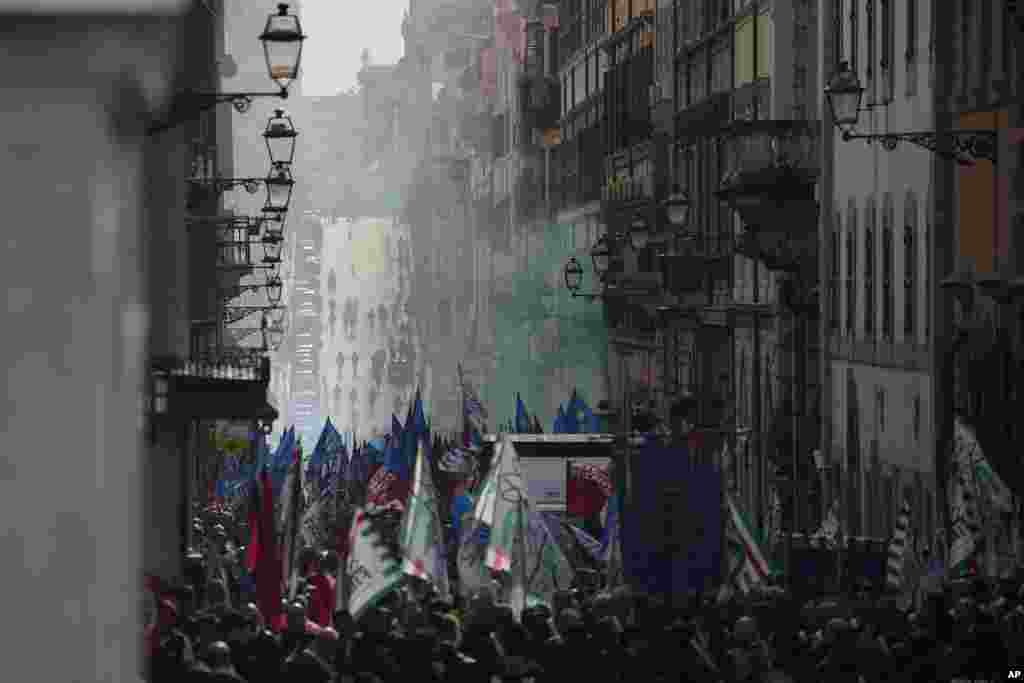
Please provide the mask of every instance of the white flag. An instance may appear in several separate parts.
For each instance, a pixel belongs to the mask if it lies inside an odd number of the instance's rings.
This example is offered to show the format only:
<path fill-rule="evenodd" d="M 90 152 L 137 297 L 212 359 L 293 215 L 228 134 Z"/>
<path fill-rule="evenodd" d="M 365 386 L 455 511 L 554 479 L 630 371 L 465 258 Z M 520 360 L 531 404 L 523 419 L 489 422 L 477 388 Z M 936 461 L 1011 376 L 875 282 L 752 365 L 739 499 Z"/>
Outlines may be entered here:
<path fill-rule="evenodd" d="M 499 445 L 496 461 L 486 482 L 474 512 L 474 519 L 490 527 L 490 536 L 485 557 L 485 566 L 492 570 L 507 573 L 514 595 L 518 594 L 519 600 L 513 600 L 513 608 L 518 612 L 524 607 L 536 603 L 550 603 L 554 592 L 570 588 L 574 571 L 541 517 L 533 508 L 527 496 L 518 456 L 512 441 L 506 438 Z"/>
<path fill-rule="evenodd" d="M 358 507 L 355 512 L 350 534 L 349 543 L 350 550 L 346 570 L 348 582 L 348 609 L 354 620 L 358 620 L 366 610 L 374 605 L 385 595 L 399 584 L 403 576 L 400 565 L 394 560 L 386 556 L 386 552 L 380 545 L 380 536 L 369 528 L 369 517 L 364 508 Z"/>
<path fill-rule="evenodd" d="M 447 600 L 450 596 L 446 555 L 444 551 L 443 528 L 439 511 L 439 498 L 433 483 L 421 439 L 416 458 L 412 490 L 403 520 L 401 542 L 404 557 L 403 568 L 405 573 L 433 583 L 441 598 Z"/>

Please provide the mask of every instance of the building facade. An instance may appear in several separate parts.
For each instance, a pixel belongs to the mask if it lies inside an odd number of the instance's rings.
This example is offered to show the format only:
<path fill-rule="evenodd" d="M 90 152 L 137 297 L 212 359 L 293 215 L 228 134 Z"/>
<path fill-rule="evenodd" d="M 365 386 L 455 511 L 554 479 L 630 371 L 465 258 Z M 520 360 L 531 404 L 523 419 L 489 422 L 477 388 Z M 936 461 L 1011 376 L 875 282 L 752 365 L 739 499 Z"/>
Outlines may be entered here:
<path fill-rule="evenodd" d="M 931 206 L 934 189 L 931 152 L 906 143 L 889 152 L 880 145 L 842 139 L 828 121 L 823 133 L 836 137 L 832 147 L 831 206 L 822 209 L 828 307 L 826 320 L 830 407 L 828 452 L 843 473 L 846 520 L 851 534 L 886 538 L 905 493 L 910 493 L 916 526 L 930 537 L 935 528 L 934 437 L 932 401 L 936 398 L 931 362 L 932 324 L 930 298 L 937 285 L 929 259 L 933 244 Z M 867 133 L 934 130 L 936 123 L 933 104 L 934 53 L 931 47 L 932 3 L 883 1 L 834 3 L 831 23 L 821 25 L 835 45 L 824 79 L 846 62 L 858 75 L 866 91 L 860 129 Z"/>

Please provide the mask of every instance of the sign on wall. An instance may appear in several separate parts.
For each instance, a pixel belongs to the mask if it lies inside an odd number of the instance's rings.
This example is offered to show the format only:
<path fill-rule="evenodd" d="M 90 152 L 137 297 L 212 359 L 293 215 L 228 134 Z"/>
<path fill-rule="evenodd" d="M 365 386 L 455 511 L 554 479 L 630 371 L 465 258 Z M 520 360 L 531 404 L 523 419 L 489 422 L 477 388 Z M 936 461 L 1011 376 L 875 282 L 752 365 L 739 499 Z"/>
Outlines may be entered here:
<path fill-rule="evenodd" d="M 520 459 L 523 477 L 526 481 L 528 496 L 540 511 L 564 510 L 566 505 L 566 459 L 557 457 L 533 458 L 525 457 Z"/>

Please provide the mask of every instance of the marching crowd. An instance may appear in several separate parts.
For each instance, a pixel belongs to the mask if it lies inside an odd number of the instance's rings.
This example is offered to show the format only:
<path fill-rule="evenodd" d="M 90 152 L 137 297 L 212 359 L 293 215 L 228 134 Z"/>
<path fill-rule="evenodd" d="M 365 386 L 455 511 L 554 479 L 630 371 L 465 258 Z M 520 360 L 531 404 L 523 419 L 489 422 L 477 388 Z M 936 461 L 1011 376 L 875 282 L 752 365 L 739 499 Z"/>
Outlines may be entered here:
<path fill-rule="evenodd" d="M 1024 586 L 1019 578 L 993 583 L 986 580 L 957 581 L 919 595 L 910 609 L 901 609 L 860 587 L 856 594 L 830 601 L 795 606 L 786 591 L 776 588 L 723 601 L 720 596 L 690 595 L 685 605 L 669 605 L 655 596 L 634 593 L 624 587 L 602 591 L 587 580 L 555 596 L 554 605 L 528 607 L 517 620 L 511 607 L 496 600 L 497 591 L 485 588 L 466 600 L 442 601 L 427 584 L 412 580 L 354 621 L 344 610 L 335 610 L 339 563 L 335 552 L 306 550 L 300 557 L 301 577 L 294 592 L 282 602 L 281 613 L 268 620 L 257 607 L 241 556 L 239 532 L 228 512 L 195 521 L 206 548 L 190 553 L 186 585 L 154 587 L 158 609 L 147 631 L 148 681 L 347 682 L 450 681 L 454 683 L 505 681 L 561 682 L 576 679 L 598 683 L 627 681 L 755 681 L 830 682 L 1006 680 L 1024 646 Z"/>

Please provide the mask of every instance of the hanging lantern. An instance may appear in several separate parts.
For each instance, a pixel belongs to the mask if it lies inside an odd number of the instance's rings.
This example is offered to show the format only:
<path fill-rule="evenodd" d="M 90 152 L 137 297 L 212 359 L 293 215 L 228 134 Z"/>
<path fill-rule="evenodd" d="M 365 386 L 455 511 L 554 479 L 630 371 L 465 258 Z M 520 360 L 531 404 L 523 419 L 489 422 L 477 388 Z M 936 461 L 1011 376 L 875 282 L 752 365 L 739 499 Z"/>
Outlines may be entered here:
<path fill-rule="evenodd" d="M 280 3 L 278 7 L 278 12 L 268 17 L 264 31 L 259 38 L 263 45 L 269 77 L 285 92 L 292 82 L 298 77 L 301 59 L 303 42 L 306 37 L 302 32 L 298 17 L 288 12 L 288 3 Z"/>
<path fill-rule="evenodd" d="M 260 239 L 264 250 L 264 254 L 263 263 L 268 264 L 279 264 L 281 261 L 281 254 L 283 250 L 283 239 L 279 239 L 266 234 Z"/>
<path fill-rule="evenodd" d="M 602 236 L 596 241 L 591 250 L 591 254 L 594 271 L 598 278 L 603 281 L 609 267 L 611 255 L 611 251 L 609 242 L 606 236 Z"/>
<path fill-rule="evenodd" d="M 574 294 L 579 291 L 582 284 L 583 274 L 583 270 L 576 257 L 571 257 L 564 268 L 564 279 L 567 289 Z"/>
<path fill-rule="evenodd" d="M 297 135 L 298 135 L 291 118 L 281 109 L 277 109 L 269 119 L 267 126 L 263 134 L 271 164 L 285 164 L 290 165 L 293 161 Z"/>
<path fill-rule="evenodd" d="M 265 180 L 267 200 L 263 210 L 266 213 L 282 213 L 287 211 L 289 206 L 292 192 L 295 184 L 288 165 L 281 163 L 274 163 Z"/>
<path fill-rule="evenodd" d="M 283 282 L 279 275 L 276 274 L 268 276 L 265 288 L 268 301 L 273 305 L 279 304 L 282 298 L 283 292 Z"/>

